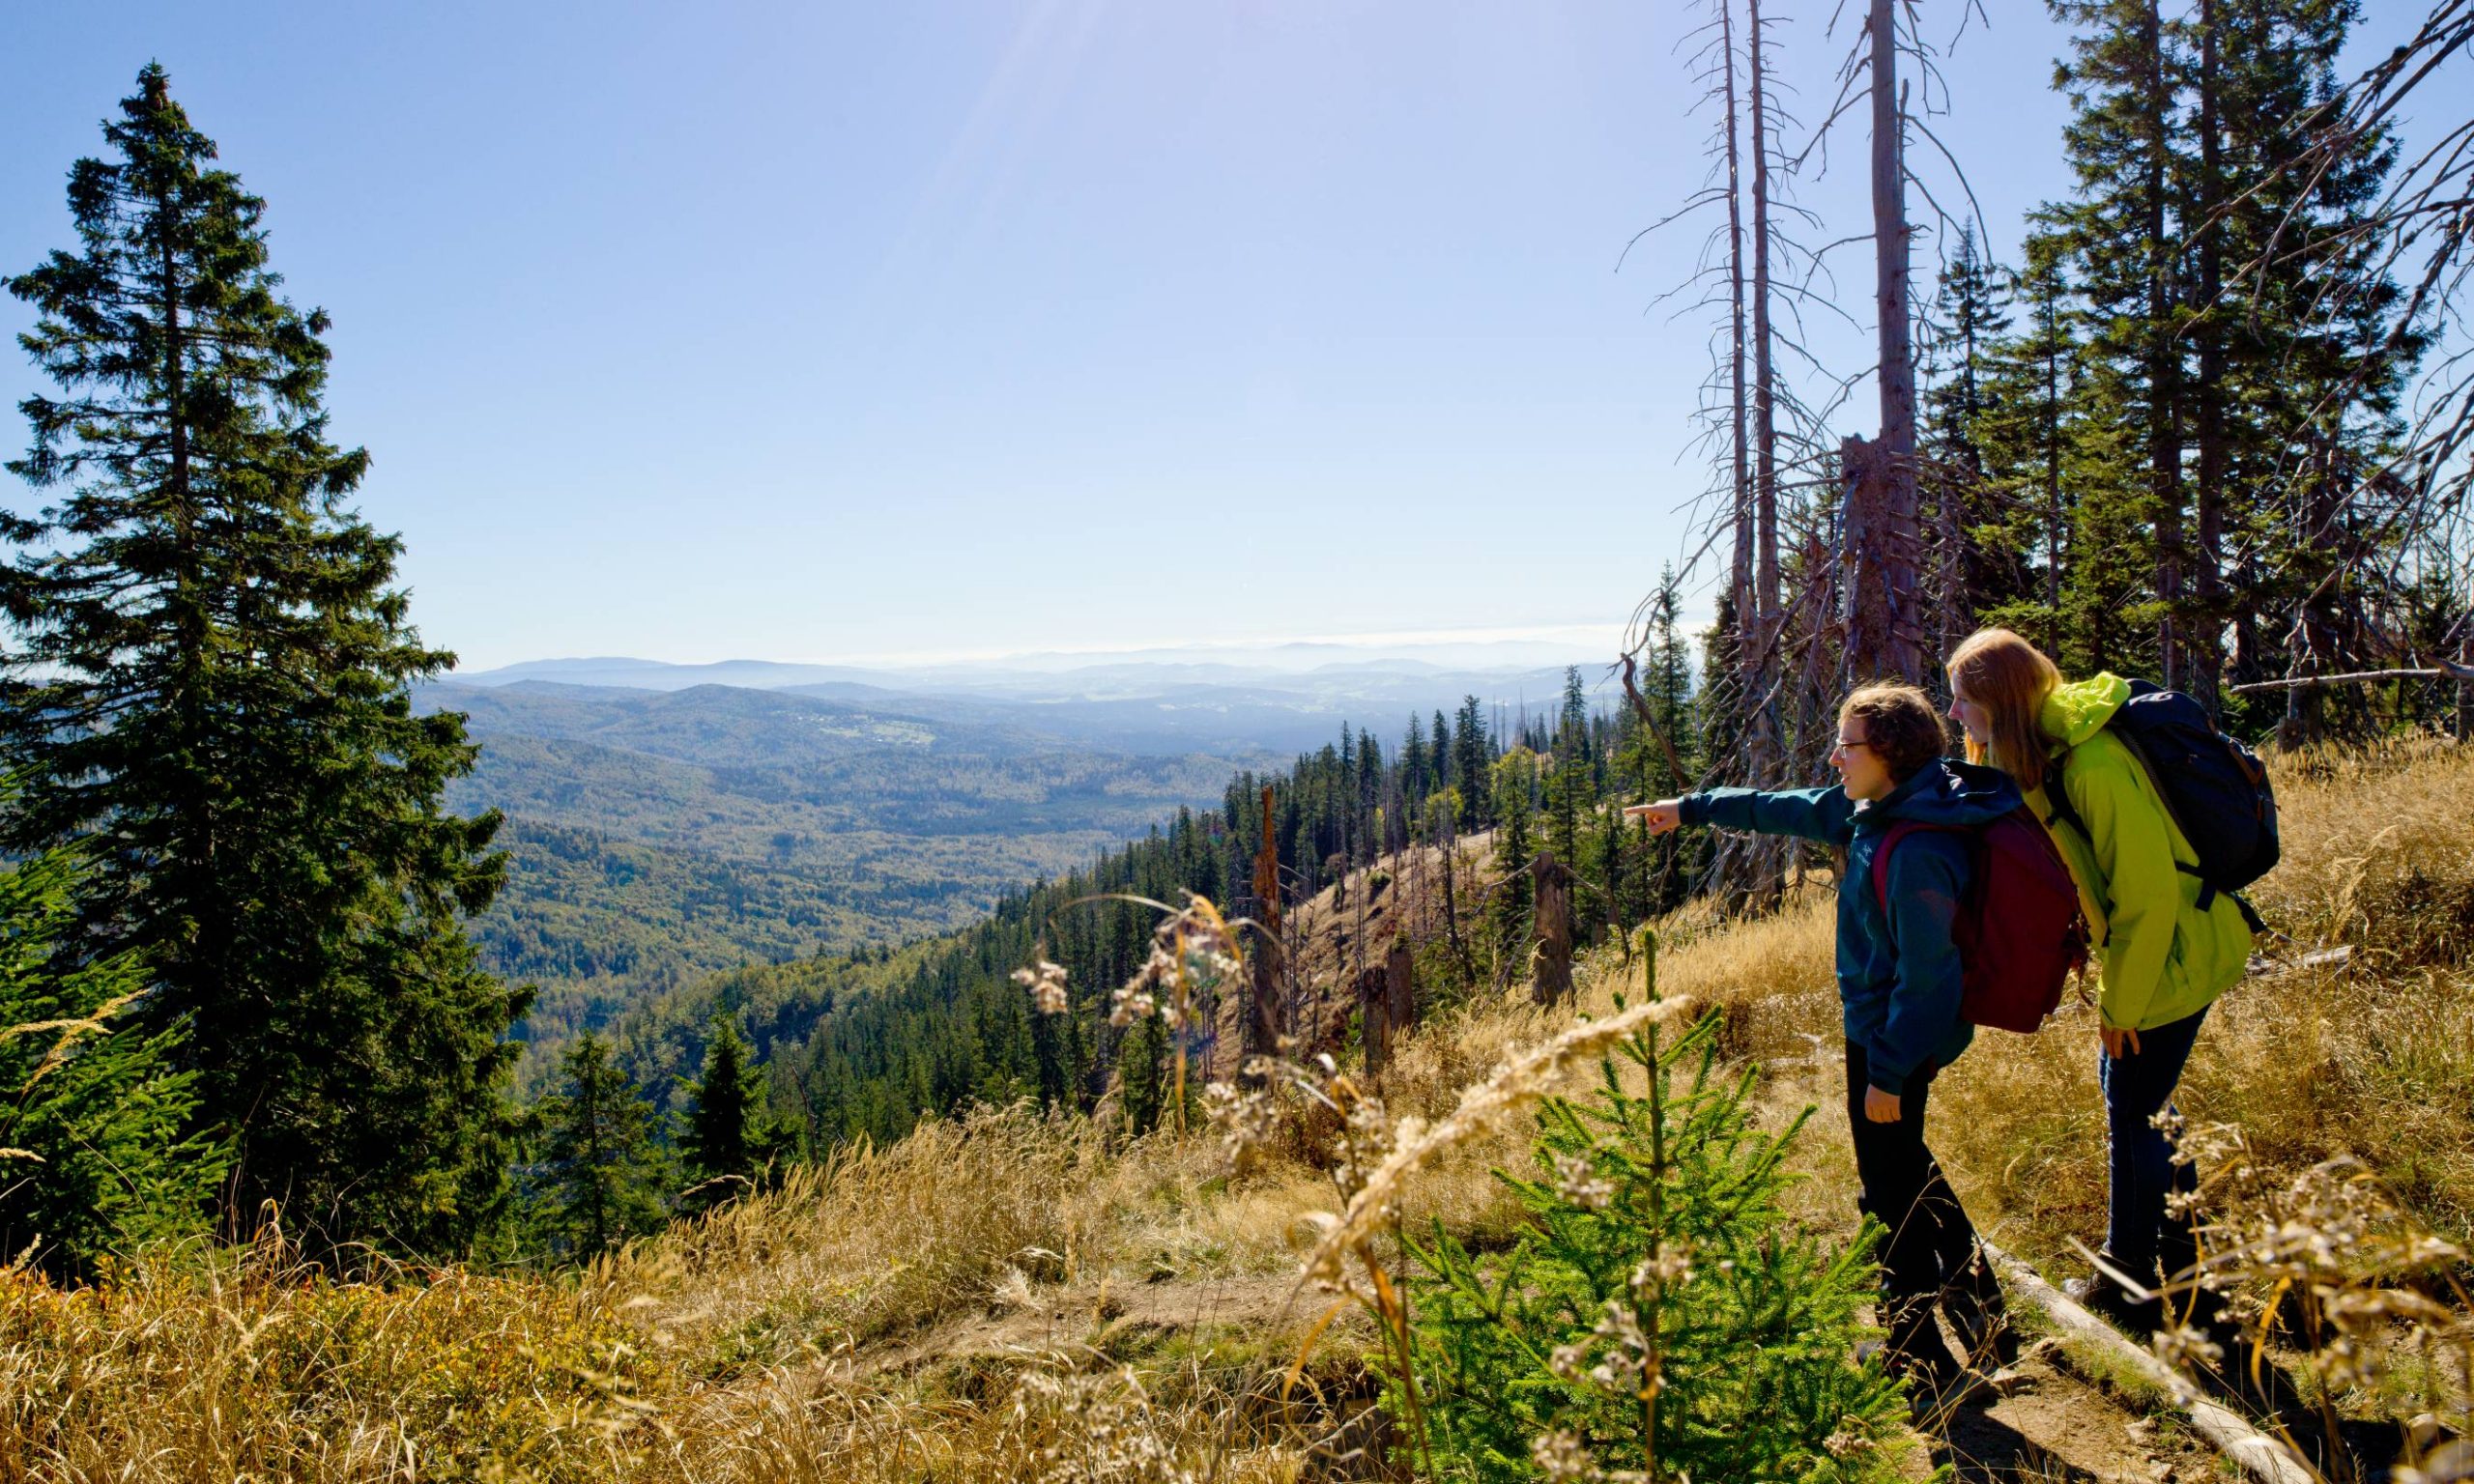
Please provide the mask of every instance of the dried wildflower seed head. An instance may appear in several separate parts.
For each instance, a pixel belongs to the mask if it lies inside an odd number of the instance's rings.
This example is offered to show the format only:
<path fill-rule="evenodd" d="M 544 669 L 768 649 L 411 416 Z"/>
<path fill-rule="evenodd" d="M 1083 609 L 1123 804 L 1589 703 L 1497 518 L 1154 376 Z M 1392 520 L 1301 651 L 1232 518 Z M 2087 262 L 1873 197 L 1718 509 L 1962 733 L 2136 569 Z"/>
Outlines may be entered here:
<path fill-rule="evenodd" d="M 1232 1158 L 1242 1157 L 1246 1152 L 1268 1141 L 1277 1126 L 1277 1106 L 1267 1089 L 1243 1091 L 1224 1081 L 1212 1081 L 1204 1090 L 1202 1104 L 1208 1122 L 1221 1135 Z"/>
<path fill-rule="evenodd" d="M 1585 1210 L 1603 1210 L 1614 1192 L 1611 1183 L 1598 1178 L 1592 1162 L 1583 1156 L 1558 1152 L 1551 1156 L 1556 1175 L 1554 1188 L 1558 1197 L 1568 1204 Z"/>
<path fill-rule="evenodd" d="M 1157 1002 L 1149 992 L 1137 989 L 1130 985 L 1118 988 L 1113 992 L 1111 1013 L 1109 1018 L 1111 1025 L 1121 1027 L 1129 1025 L 1136 1019 L 1149 1017 L 1157 1012 Z"/>
<path fill-rule="evenodd" d="M 1070 1007 L 1065 971 L 1062 966 L 1043 958 L 1032 967 L 1016 969 L 1010 977 L 1028 990 L 1039 1012 L 1046 1014 L 1065 1013 Z"/>
<path fill-rule="evenodd" d="M 2187 1326 L 2178 1326 L 2154 1335 L 2154 1351 L 2168 1365 L 2184 1372 L 2199 1369 L 2215 1369 L 2225 1360 L 2223 1348 L 2201 1331 Z"/>
<path fill-rule="evenodd" d="M 1536 1436 L 1532 1444 L 1532 1461 L 1545 1479 L 1562 1484 L 1575 1484 L 1598 1478 L 1598 1471 L 1581 1438 L 1568 1431 L 1551 1430 Z"/>
<path fill-rule="evenodd" d="M 1689 1245 L 1660 1241 L 1653 1257 L 1637 1264 L 1630 1276 L 1630 1286 L 1637 1295 L 1689 1282 L 1693 1274 Z"/>
<path fill-rule="evenodd" d="M 1323 1235 L 1303 1269 L 1308 1280 L 1337 1279 L 1346 1254 L 1366 1243 L 1389 1223 L 1401 1183 L 1412 1170 L 1546 1096 L 1558 1072 L 1570 1062 L 1595 1054 L 1652 1024 L 1689 1013 L 1690 1001 L 1682 998 L 1635 1003 L 1603 1019 L 1578 1022 L 1542 1044 L 1510 1055 L 1484 1082 L 1465 1089 L 1452 1114 L 1431 1127 L 1416 1118 L 1403 1118 L 1394 1129 L 1389 1153 L 1350 1189 L 1346 1211 L 1323 1226 Z"/>

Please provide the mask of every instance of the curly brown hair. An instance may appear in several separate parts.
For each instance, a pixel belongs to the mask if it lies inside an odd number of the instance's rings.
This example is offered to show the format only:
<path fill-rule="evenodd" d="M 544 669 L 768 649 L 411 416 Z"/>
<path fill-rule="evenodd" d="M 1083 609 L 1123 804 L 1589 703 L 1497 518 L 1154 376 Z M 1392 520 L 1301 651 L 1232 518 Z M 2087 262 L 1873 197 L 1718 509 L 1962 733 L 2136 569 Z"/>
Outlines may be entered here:
<path fill-rule="evenodd" d="M 1862 722 L 1864 742 L 1880 756 L 1894 780 L 1902 783 L 1934 758 L 1944 755 L 1949 740 L 1942 719 L 1930 698 L 1917 687 L 1897 682 L 1876 682 L 1857 688 L 1843 700 L 1838 717 L 1842 728 L 1851 720 Z"/>

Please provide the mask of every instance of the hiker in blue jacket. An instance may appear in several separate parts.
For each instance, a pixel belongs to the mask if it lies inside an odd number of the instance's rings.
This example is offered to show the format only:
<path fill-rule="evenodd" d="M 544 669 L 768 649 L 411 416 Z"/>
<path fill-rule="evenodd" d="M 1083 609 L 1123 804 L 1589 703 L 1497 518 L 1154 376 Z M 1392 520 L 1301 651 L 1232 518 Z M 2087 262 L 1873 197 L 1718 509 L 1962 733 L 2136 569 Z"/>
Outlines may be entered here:
<path fill-rule="evenodd" d="M 1957 1398 L 1987 1371 L 2017 1355 L 1999 1289 L 1967 1214 L 1925 1144 L 1924 1118 L 1931 1082 L 1970 1043 L 1973 1028 L 1959 1016 L 1963 976 L 1952 929 L 1971 872 L 1969 842 L 1953 829 L 1981 827 L 2018 808 L 2022 797 L 2007 774 L 1943 758 L 1948 734 L 1931 699 L 1912 686 L 1874 683 L 1850 694 L 1839 712 L 1837 744 L 1830 756 L 1840 786 L 1779 792 L 1725 787 L 1630 809 L 1655 833 L 1702 824 L 1820 841 L 1848 851 L 1837 893 L 1836 970 L 1843 1007 L 1848 1108 L 1862 1192 L 1858 1206 L 1886 1227 L 1880 1281 L 1887 1363 L 1928 1402 Z M 1886 873 L 1887 913 L 1874 893 L 1872 857 L 1892 823 L 1903 819 L 1942 828 L 1909 831 L 1891 855 Z M 1963 1365 L 1933 1323 L 1936 1298 L 1971 1354 Z"/>

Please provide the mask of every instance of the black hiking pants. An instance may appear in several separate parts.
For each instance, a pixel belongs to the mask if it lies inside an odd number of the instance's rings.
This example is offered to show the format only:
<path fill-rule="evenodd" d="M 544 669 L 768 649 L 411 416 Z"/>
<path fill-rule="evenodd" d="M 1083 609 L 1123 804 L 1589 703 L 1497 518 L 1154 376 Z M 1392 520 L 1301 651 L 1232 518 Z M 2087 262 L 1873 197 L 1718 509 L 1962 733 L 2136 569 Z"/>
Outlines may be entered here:
<path fill-rule="evenodd" d="M 1846 1049 L 1848 1109 L 1861 1190 L 1858 1209 L 1882 1221 L 1887 1232 L 1879 1252 L 1881 1298 L 1879 1321 L 1887 1332 L 1889 1369 L 1938 1382 L 1952 1376 L 1960 1365 L 1933 1320 L 1938 1301 L 1963 1338 L 1988 1333 L 2000 1322 L 2003 1299 L 1969 1217 L 1924 1141 L 1924 1121 L 1931 1083 L 1938 1069 L 1928 1063 L 1907 1077 L 1897 1121 L 1873 1123 L 1863 1113 L 1869 1077 L 1866 1050 L 1851 1040 Z"/>

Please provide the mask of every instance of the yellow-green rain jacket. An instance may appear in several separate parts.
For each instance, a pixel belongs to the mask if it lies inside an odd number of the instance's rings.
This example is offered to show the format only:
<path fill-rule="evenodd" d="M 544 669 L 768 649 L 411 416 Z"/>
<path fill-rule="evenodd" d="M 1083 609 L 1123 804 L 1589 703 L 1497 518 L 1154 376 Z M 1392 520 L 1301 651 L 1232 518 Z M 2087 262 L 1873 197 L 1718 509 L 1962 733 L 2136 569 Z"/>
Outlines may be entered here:
<path fill-rule="evenodd" d="M 2196 905 L 2202 883 L 2175 864 L 2197 866 L 2197 854 L 2174 824 L 2138 757 L 2103 727 L 2130 695 L 2129 682 L 2109 673 L 2059 687 L 2045 702 L 2040 721 L 2058 756 L 2065 753 L 2064 787 L 2087 833 L 2056 819 L 2042 785 L 2028 789 L 2026 799 L 2055 840 L 2076 882 L 2101 966 L 2100 1013 L 2107 1027 L 2144 1031 L 2181 1019 L 2201 1011 L 2244 975 L 2253 935 L 2230 896 L 2219 893 L 2204 912 Z"/>

